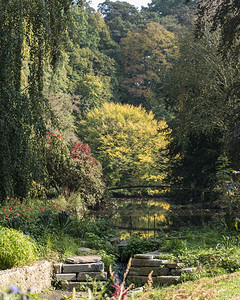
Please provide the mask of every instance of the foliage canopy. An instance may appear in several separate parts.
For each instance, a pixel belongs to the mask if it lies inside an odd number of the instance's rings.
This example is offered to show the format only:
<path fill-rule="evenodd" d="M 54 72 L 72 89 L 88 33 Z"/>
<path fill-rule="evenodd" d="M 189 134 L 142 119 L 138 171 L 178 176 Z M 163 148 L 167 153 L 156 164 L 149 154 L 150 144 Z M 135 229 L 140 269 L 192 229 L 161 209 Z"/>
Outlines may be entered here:
<path fill-rule="evenodd" d="M 79 124 L 79 134 L 91 147 L 94 154 L 102 164 L 105 176 L 106 176 L 108 185 L 116 185 L 120 186 L 126 184 L 136 185 L 147 181 L 152 182 L 161 181 L 165 176 L 164 171 L 166 160 L 164 156 L 165 150 L 168 142 L 166 137 L 168 132 L 167 125 L 164 121 L 156 121 L 152 112 L 147 113 L 141 106 L 137 107 L 126 104 L 125 105 L 110 103 L 105 103 L 101 108 L 97 108 L 88 113 L 85 120 Z"/>

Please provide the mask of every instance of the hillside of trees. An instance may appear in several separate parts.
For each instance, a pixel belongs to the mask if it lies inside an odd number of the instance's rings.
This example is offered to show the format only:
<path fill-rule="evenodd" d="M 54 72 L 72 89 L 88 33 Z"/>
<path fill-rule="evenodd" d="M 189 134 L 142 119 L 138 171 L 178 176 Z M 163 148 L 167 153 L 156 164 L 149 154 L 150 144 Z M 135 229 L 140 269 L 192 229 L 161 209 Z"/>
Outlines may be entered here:
<path fill-rule="evenodd" d="M 93 197 L 103 197 L 104 186 L 151 183 L 158 184 L 165 182 L 179 186 L 211 190 L 219 186 L 219 170 L 237 171 L 240 167 L 239 146 L 240 142 L 239 119 L 240 100 L 239 55 L 240 6 L 237 0 L 217 2 L 216 7 L 207 1 L 153 0 L 145 7 L 139 9 L 126 2 L 107 0 L 101 3 L 96 12 L 88 2 L 56 1 L 0 1 L 0 125 L 0 197 L 42 195 L 48 197 L 51 193 L 69 195 L 73 192 L 81 193 L 86 202 L 95 203 Z M 224 181 L 230 184 L 233 180 L 230 174 Z M 185 201 L 193 201 L 192 195 L 185 195 Z M 82 188 L 85 184 L 89 186 L 88 190 Z"/>

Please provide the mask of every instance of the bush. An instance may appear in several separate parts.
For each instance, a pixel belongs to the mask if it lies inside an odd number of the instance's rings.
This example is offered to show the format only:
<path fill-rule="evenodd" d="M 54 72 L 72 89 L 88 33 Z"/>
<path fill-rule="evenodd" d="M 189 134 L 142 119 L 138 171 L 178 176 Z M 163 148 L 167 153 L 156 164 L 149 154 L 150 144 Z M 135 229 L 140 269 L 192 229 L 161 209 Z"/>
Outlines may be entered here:
<path fill-rule="evenodd" d="M 137 237 L 137 236 L 132 238 L 128 241 L 128 245 L 120 248 L 119 251 L 120 259 L 122 262 L 126 262 L 132 257 L 136 254 L 139 254 L 147 252 L 151 252 L 157 250 L 159 247 L 159 240 L 158 240 L 154 238 L 147 238 Z"/>
<path fill-rule="evenodd" d="M 29 237 L 25 235 L 21 232 L 14 229 L 10 229 L 0 226 L 0 268 L 3 269 L 15 267 L 33 263 L 37 258 L 37 249 L 35 244 Z"/>
<path fill-rule="evenodd" d="M 48 189 L 54 191 L 55 196 L 62 194 L 67 198 L 76 192 L 83 201 L 89 205 L 94 205 L 98 201 L 102 199 L 105 191 L 105 185 L 102 174 L 102 168 L 100 163 L 92 156 L 90 147 L 81 142 L 77 142 L 72 146 L 65 143 L 60 135 L 56 135 L 52 133 L 47 132 L 46 141 L 47 172 L 48 176 Z"/>

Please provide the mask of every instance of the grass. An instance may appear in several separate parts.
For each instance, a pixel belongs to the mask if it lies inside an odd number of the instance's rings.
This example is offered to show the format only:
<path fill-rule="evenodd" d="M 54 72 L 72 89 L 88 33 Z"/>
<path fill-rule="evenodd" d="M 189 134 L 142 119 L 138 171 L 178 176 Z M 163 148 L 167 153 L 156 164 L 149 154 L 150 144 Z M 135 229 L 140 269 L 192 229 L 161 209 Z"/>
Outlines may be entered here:
<path fill-rule="evenodd" d="M 236 272 L 231 274 L 223 275 L 212 278 L 203 278 L 196 281 L 190 281 L 180 284 L 176 286 L 166 287 L 160 287 L 154 288 L 147 292 L 140 292 L 132 294 L 132 299 L 157 300 L 178 300 L 182 299 L 201 300 L 229 300 L 240 299 L 240 272 Z"/>

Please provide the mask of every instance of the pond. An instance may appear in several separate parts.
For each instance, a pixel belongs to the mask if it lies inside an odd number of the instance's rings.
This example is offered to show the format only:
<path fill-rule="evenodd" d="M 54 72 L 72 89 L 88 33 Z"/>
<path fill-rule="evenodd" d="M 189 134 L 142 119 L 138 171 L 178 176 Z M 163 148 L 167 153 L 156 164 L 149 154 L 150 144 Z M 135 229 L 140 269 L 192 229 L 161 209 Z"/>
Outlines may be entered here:
<path fill-rule="evenodd" d="M 181 226 L 201 226 L 207 224 L 217 213 L 214 209 L 202 208 L 192 205 L 174 205 L 167 199 L 157 199 L 135 198 L 133 199 L 119 198 L 113 200 L 116 207 L 115 214 L 114 225 L 120 229 L 129 231 L 130 233 L 135 232 L 145 232 L 146 235 L 156 235 L 162 231 L 176 230 Z"/>

